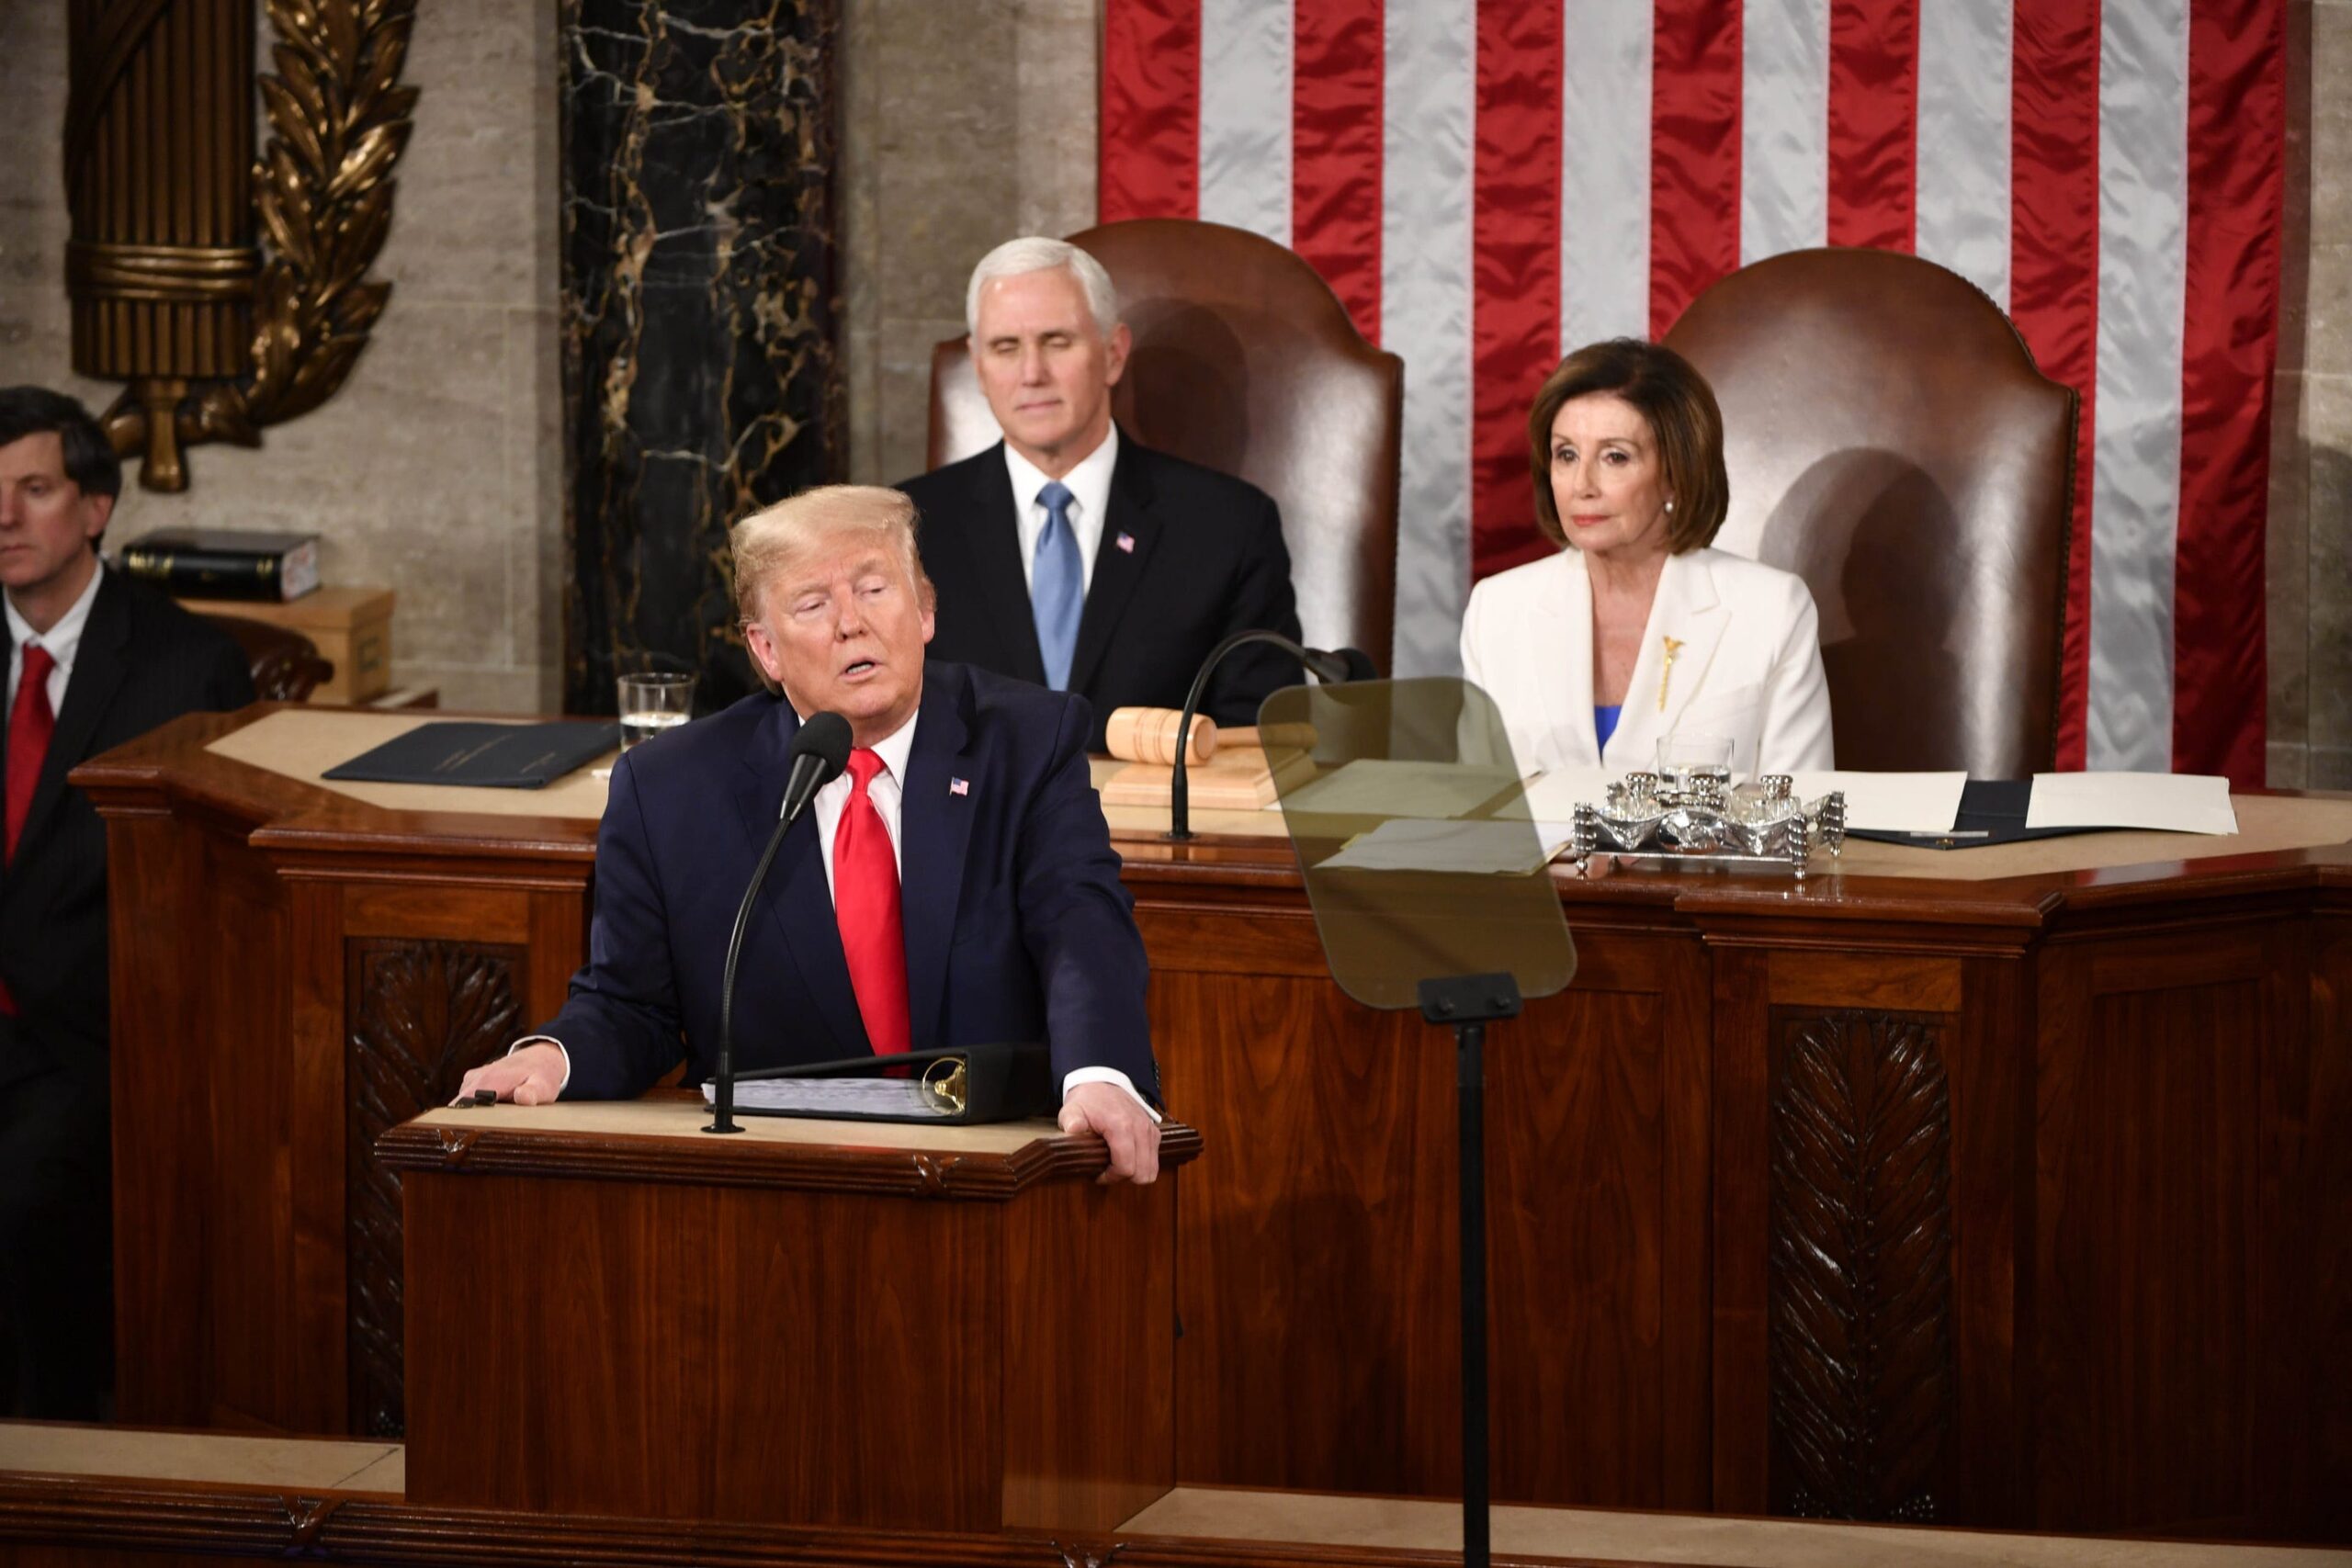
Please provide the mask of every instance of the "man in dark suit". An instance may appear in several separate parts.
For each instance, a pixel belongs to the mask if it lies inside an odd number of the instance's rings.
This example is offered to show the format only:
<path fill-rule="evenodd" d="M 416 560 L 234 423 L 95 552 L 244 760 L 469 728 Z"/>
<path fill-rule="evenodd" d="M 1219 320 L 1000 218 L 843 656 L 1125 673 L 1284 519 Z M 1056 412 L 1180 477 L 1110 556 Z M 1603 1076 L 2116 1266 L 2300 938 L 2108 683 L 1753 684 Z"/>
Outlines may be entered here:
<path fill-rule="evenodd" d="M 107 861 L 104 828 L 91 803 L 65 782 L 74 765 L 191 710 L 235 708 L 254 698 L 248 669 L 233 640 L 150 589 L 103 570 L 96 552 L 120 489 L 119 467 L 100 428 L 75 400 L 34 387 L 0 389 L 0 587 L 5 589 L 6 726 L 0 728 L 0 774 L 5 774 L 5 861 L 0 861 L 0 1323 L 17 1412 L 42 1417 L 96 1419 L 108 1382 L 111 1350 Z"/>
<path fill-rule="evenodd" d="M 1108 275 L 1090 254 L 1058 240 L 1025 237 L 1000 246 L 978 263 L 967 293 L 971 361 L 1005 441 L 981 454 L 900 484 L 920 508 L 922 561 L 940 592 L 933 654 L 1087 696 L 1096 714 L 1095 748 L 1114 706 L 1181 707 L 1204 656 L 1229 633 L 1256 627 L 1300 637 L 1287 554 L 1274 502 L 1246 482 L 1144 447 L 1115 427 L 1110 393 L 1124 373 L 1130 343 Z M 1267 693 L 1302 679 L 1298 664 L 1261 643 L 1238 649 L 1220 665 L 1204 694 L 1203 710 L 1223 725 L 1250 725 Z"/>
<path fill-rule="evenodd" d="M 747 938 L 735 996 L 735 1061 L 742 1067 L 1044 1038 L 1063 1091 L 1061 1126 L 1103 1135 L 1115 1176 L 1148 1182 L 1157 1172 L 1159 1086 L 1144 1006 L 1147 962 L 1087 765 L 1091 715 L 1084 700 L 923 656 L 933 629 L 933 595 L 914 547 L 912 505 L 896 491 L 846 486 L 810 491 L 736 525 L 732 547 L 746 644 L 773 691 L 630 750 L 615 770 L 600 834 L 590 953 L 560 1015 L 503 1058 L 467 1075 L 459 1098 L 486 1088 L 519 1103 L 639 1095 L 685 1055 L 695 1085 L 714 1071 L 725 952 L 738 902 L 781 810 L 792 739 L 808 715 L 831 710 L 849 720 L 854 745 L 848 772 L 820 791 L 783 840 Z"/>

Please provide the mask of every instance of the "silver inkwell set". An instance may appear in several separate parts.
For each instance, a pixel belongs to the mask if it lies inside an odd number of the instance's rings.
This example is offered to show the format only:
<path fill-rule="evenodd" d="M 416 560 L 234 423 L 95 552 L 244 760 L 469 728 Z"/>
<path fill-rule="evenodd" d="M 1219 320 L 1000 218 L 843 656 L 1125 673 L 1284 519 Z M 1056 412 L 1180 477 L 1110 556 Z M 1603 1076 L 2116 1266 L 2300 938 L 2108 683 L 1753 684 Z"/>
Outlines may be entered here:
<path fill-rule="evenodd" d="M 1792 776 L 1770 773 L 1732 787 L 1727 742 L 1717 748 L 1702 739 L 1695 745 L 1661 740 L 1657 772 L 1636 773 L 1609 784 L 1603 805 L 1577 804 L 1573 819 L 1572 852 L 1580 869 L 1593 854 L 1651 856 L 1731 866 L 1787 867 L 1801 884 L 1807 874 L 1808 858 L 1816 848 L 1838 855 L 1847 831 L 1844 793 L 1833 790 L 1808 805 L 1797 799 Z"/>

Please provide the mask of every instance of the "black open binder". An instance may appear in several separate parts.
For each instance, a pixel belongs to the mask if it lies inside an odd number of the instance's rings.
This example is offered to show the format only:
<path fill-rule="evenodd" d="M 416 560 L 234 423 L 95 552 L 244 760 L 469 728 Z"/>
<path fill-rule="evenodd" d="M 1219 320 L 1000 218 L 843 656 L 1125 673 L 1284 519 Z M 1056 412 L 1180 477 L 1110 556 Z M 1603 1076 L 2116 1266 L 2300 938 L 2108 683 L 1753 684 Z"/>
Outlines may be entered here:
<path fill-rule="evenodd" d="M 1046 1045 L 1040 1043 L 991 1043 L 756 1069 L 734 1073 L 736 1114 L 973 1125 L 1052 1116 L 1059 1103 Z M 742 1093 L 745 1084 L 827 1078 L 886 1078 L 905 1084 L 910 1100 L 921 1099 L 926 1109 L 903 1111 L 763 1105 Z M 714 1097 L 715 1084 L 703 1085 L 707 1103 Z"/>

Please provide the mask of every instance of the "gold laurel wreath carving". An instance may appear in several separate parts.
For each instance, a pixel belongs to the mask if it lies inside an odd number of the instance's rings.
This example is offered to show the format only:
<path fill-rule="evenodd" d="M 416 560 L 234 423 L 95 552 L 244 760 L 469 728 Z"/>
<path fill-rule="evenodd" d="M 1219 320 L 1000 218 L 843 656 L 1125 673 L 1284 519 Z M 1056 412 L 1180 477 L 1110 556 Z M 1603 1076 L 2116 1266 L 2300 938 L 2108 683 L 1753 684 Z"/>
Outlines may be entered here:
<path fill-rule="evenodd" d="M 343 386 L 388 299 L 391 285 L 368 276 L 389 231 L 394 189 L 392 172 L 410 138 L 418 89 L 399 83 L 415 16 L 415 0 L 268 0 L 276 73 L 258 80 L 272 135 L 254 168 L 255 207 L 266 234 L 266 257 L 255 288 L 252 371 L 236 381 L 206 383 L 182 404 L 175 423 L 183 445 L 213 439 L 258 446 L 260 429 L 314 410 Z"/>

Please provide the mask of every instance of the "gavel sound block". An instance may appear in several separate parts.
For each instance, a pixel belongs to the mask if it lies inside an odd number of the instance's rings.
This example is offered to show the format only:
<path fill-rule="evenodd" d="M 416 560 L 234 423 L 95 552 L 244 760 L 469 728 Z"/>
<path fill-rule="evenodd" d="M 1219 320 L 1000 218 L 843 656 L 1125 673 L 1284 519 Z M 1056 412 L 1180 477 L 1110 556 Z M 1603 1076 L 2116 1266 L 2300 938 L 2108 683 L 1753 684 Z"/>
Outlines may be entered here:
<path fill-rule="evenodd" d="M 1196 716 L 1191 731 L 1187 764 L 1189 800 L 1196 809 L 1258 810 L 1276 799 L 1276 783 L 1255 728 L 1219 729 L 1212 721 Z M 1180 712 L 1170 709 L 1125 707 L 1114 710 L 1106 723 L 1106 744 L 1112 756 L 1129 763 L 1106 781 L 1100 793 L 1105 807 L 1169 807 Z"/>

